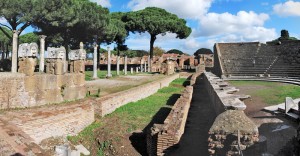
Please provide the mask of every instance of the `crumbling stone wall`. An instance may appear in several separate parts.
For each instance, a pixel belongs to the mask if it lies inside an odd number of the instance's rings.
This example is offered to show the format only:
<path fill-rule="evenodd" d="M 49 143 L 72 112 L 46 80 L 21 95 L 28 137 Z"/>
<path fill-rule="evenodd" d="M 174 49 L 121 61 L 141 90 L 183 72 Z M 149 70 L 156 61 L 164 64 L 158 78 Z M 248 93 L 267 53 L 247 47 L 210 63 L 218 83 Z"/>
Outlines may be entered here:
<path fill-rule="evenodd" d="M 63 136 L 65 137 L 69 135 L 75 135 L 81 131 L 87 126 L 94 122 L 94 108 L 90 100 L 86 100 L 78 104 L 73 104 L 61 106 L 62 105 L 55 106 L 51 106 L 46 108 L 42 108 L 22 110 L 5 112 L 5 113 L 0 115 L 0 121 L 3 120 L 13 125 L 15 125 L 32 138 L 37 145 L 44 139 L 52 137 Z"/>
<path fill-rule="evenodd" d="M 209 131 L 208 145 L 209 149 L 208 150 L 211 155 L 240 155 L 239 151 L 245 150 L 255 144 L 258 140 L 258 129 L 254 122 L 247 117 L 243 111 L 237 110 L 227 110 L 219 115 L 216 119 Z"/>
<path fill-rule="evenodd" d="M 179 143 L 181 137 L 184 132 L 184 130 L 191 102 L 193 91 L 193 87 L 191 86 L 187 86 L 180 97 L 173 106 L 171 111 L 167 117 L 164 122 L 164 124 L 154 124 L 154 125 L 148 133 L 147 136 L 147 151 L 150 156 L 152 156 L 159 155 L 157 156 L 164 155 L 172 147 Z"/>
<path fill-rule="evenodd" d="M 179 74 L 173 74 L 163 79 L 132 88 L 127 90 L 115 93 L 99 98 L 96 99 L 95 104 L 95 112 L 100 115 L 104 116 L 111 113 L 118 108 L 130 102 L 135 102 L 139 100 L 147 97 L 157 92 L 158 89 L 168 86 L 170 82 L 171 82 L 177 78 L 179 78 Z"/>
<path fill-rule="evenodd" d="M 204 81 L 205 79 L 205 87 L 208 91 L 212 102 L 212 105 L 218 115 L 209 131 L 208 146 L 210 155 L 239 155 L 239 151 L 245 150 L 251 146 L 258 141 L 258 135 L 259 135 L 257 126 L 247 117 L 243 111 L 246 109 L 246 106 L 242 100 L 250 97 L 247 95 L 242 95 L 232 94 L 238 91 L 235 87 L 231 86 L 215 75 L 211 73 L 205 72 Z"/>
<path fill-rule="evenodd" d="M 230 85 L 222 79 L 213 74 L 209 72 L 205 72 L 205 78 L 204 76 L 205 82 L 205 87 L 209 93 L 210 97 L 212 101 L 212 105 L 216 112 L 216 114 L 220 114 L 226 110 L 244 110 L 246 109 L 246 105 L 240 100 L 246 99 L 250 97 L 249 95 L 242 95 L 232 94 L 240 90 Z"/>
<path fill-rule="evenodd" d="M 59 75 L 41 74 L 37 73 L 36 75 L 28 76 L 24 74 L 20 73 L 0 73 L 0 109 L 15 108 L 23 108 L 44 105 L 50 103 L 57 103 L 62 102 L 65 100 L 71 100 L 84 98 L 86 94 L 84 74 L 71 74 Z"/>

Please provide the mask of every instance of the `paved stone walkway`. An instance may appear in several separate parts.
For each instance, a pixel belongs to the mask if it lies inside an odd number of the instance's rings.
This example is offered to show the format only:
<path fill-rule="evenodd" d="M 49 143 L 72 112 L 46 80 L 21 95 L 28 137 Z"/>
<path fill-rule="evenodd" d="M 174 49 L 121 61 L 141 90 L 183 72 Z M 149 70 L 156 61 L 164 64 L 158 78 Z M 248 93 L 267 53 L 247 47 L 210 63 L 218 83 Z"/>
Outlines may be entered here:
<path fill-rule="evenodd" d="M 187 123 L 185 127 L 185 132 L 182 137 L 179 144 L 180 144 L 179 148 L 175 149 L 167 155 L 176 156 L 208 156 L 208 133 L 209 129 L 212 125 L 216 116 L 214 111 L 212 107 L 209 106 L 211 102 L 209 98 L 208 93 L 204 88 L 203 76 L 199 76 L 195 85 L 194 88 L 193 98 L 192 101 L 188 116 Z"/>

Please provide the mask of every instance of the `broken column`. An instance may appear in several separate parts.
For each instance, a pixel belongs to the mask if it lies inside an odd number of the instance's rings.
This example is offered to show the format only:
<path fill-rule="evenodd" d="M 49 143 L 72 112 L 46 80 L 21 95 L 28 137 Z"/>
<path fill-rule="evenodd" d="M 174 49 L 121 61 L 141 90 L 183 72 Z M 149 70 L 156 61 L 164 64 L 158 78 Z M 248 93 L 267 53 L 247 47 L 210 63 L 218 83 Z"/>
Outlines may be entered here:
<path fill-rule="evenodd" d="M 93 62 L 93 79 L 97 79 L 98 78 L 97 73 L 97 49 L 98 45 L 95 43 L 94 42 L 94 47 Z"/>
<path fill-rule="evenodd" d="M 107 73 L 106 77 L 112 77 L 111 72 L 111 52 L 109 47 L 107 47 L 108 53 L 108 58 L 107 69 Z"/>
<path fill-rule="evenodd" d="M 65 63 L 64 59 L 66 58 L 66 50 L 62 45 L 60 48 L 50 47 L 47 48 L 48 56 L 48 58 L 46 60 L 46 73 L 50 74 L 59 75 L 63 75 L 65 72 Z"/>
<path fill-rule="evenodd" d="M 124 74 L 127 75 L 127 56 L 125 56 L 124 65 Z"/>
<path fill-rule="evenodd" d="M 85 66 L 86 52 L 83 48 L 83 44 L 84 43 L 80 42 L 80 49 L 75 50 L 71 50 L 68 55 L 69 56 L 70 64 L 70 73 L 84 73 L 85 71 Z"/>
<path fill-rule="evenodd" d="M 117 56 L 117 75 L 120 75 L 120 56 Z"/>
<path fill-rule="evenodd" d="M 39 70 L 40 72 L 44 72 L 44 59 L 45 45 L 45 38 L 48 36 L 42 35 L 38 36 L 40 37 L 40 57 L 39 66 Z"/>
<path fill-rule="evenodd" d="M 36 64 L 36 58 L 38 50 L 38 46 L 36 43 L 32 43 L 28 44 L 29 43 L 22 43 L 24 44 L 20 44 L 18 49 L 19 67 L 18 72 L 23 73 L 27 76 L 31 76 L 34 75 L 34 72 Z"/>
<path fill-rule="evenodd" d="M 18 55 L 17 57 L 18 40 L 18 36 L 20 31 L 16 30 L 14 30 L 13 33 L 13 39 L 12 54 L 12 63 L 11 72 L 16 73 L 17 71 L 17 59 Z"/>

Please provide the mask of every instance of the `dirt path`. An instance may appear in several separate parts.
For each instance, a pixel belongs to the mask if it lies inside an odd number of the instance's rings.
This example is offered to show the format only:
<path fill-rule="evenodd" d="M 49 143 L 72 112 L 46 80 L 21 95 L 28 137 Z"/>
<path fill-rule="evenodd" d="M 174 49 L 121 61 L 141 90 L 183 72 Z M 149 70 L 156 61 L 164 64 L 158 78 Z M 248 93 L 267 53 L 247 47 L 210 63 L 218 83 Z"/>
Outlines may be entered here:
<path fill-rule="evenodd" d="M 179 144 L 180 144 L 179 148 L 173 151 L 168 155 L 181 156 L 204 156 L 208 155 L 208 133 L 209 129 L 212 125 L 216 116 L 213 108 L 209 106 L 211 102 L 209 98 L 208 93 L 204 88 L 204 83 L 202 77 L 204 76 L 200 76 L 197 81 L 196 85 L 194 86 L 194 90 L 193 97 L 191 105 L 188 116 L 187 123 L 185 127 L 185 132 L 182 137 Z"/>

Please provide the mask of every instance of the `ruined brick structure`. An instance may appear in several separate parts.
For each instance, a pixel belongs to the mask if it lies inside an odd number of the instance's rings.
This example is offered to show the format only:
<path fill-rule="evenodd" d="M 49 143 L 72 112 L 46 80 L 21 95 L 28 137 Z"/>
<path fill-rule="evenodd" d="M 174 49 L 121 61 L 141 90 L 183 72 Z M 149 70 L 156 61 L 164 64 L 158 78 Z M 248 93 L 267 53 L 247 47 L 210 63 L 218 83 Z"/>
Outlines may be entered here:
<path fill-rule="evenodd" d="M 150 156 L 154 156 L 158 155 L 159 156 L 163 155 L 174 146 L 176 146 L 179 142 L 181 137 L 184 132 L 184 130 L 189 110 L 193 92 L 193 87 L 191 86 L 187 86 L 180 97 L 173 106 L 171 111 L 167 117 L 164 122 L 164 124 L 155 124 L 147 134 L 147 151 Z"/>

